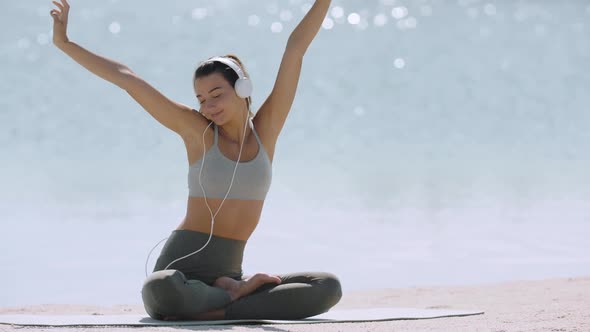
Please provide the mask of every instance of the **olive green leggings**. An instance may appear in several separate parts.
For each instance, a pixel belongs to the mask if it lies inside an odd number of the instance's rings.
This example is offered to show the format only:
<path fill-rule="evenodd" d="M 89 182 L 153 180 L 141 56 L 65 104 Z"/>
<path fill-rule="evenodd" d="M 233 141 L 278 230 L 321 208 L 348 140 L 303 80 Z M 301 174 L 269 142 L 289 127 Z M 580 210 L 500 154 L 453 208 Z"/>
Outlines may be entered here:
<path fill-rule="evenodd" d="M 166 319 L 170 317 L 177 319 L 194 319 L 195 315 L 222 308 L 226 311 L 224 319 L 300 319 L 320 314 L 327 311 L 339 301 L 342 295 L 341 286 L 337 277 L 330 273 L 320 272 L 308 272 L 279 275 L 281 284 L 265 284 L 250 294 L 232 302 L 228 293 L 224 290 L 211 285 L 218 277 L 225 276 L 238 280 L 243 280 L 241 265 L 246 241 L 242 241 L 213 236 L 207 246 L 199 252 L 173 264 L 167 270 L 163 269 L 175 259 L 188 254 L 202 247 L 209 237 L 209 234 L 187 230 L 175 230 L 168 239 L 159 257 L 153 272 L 145 281 L 142 288 L 143 303 L 147 313 L 154 319 Z"/>

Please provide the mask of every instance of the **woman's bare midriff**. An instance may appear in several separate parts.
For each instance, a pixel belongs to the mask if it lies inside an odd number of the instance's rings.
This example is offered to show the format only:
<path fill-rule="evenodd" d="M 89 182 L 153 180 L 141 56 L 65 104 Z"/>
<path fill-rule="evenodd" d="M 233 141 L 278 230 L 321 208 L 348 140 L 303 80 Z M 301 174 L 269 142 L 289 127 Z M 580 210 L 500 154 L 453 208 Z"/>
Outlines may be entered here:
<path fill-rule="evenodd" d="M 259 221 L 264 201 L 262 200 L 248 200 L 226 199 L 221 206 L 219 211 L 216 216 L 215 214 L 223 199 L 213 198 L 207 198 L 207 202 L 212 212 L 206 206 L 204 197 L 189 197 L 186 216 L 177 229 L 193 230 L 209 234 L 211 230 L 211 214 L 215 215 L 215 219 L 213 234 L 221 237 L 239 240 L 247 240 L 255 229 Z"/>

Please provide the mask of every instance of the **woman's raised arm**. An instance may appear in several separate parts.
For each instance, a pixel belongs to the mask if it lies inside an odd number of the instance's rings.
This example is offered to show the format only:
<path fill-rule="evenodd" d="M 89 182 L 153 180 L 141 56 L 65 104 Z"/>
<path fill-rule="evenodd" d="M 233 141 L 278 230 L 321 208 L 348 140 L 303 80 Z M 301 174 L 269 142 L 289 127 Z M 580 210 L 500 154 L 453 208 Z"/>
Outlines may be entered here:
<path fill-rule="evenodd" d="M 280 65 L 275 83 L 270 95 L 265 101 L 256 115 L 257 125 L 264 128 L 270 137 L 271 142 L 276 142 L 290 111 L 296 92 L 302 66 L 303 58 L 309 46 L 317 34 L 326 15 L 331 2 L 330 0 L 316 0 L 314 4 L 289 37 L 283 57 Z"/>
<path fill-rule="evenodd" d="M 287 48 L 298 53 L 303 56 L 307 50 L 307 49 L 317 34 L 324 20 L 330 6 L 331 0 L 316 0 L 312 7 L 290 35 L 287 45 Z"/>
<path fill-rule="evenodd" d="M 50 13 L 54 21 L 53 28 L 53 43 L 61 50 L 78 63 L 94 74 L 122 88 L 159 122 L 163 125 L 182 136 L 188 127 L 198 116 L 190 107 L 173 101 L 167 98 L 145 81 L 139 77 L 129 68 L 125 65 L 93 53 L 73 42 L 67 37 L 67 25 L 70 6 L 66 0 L 60 0 L 60 2 L 52 1 L 59 9 L 53 9 Z"/>

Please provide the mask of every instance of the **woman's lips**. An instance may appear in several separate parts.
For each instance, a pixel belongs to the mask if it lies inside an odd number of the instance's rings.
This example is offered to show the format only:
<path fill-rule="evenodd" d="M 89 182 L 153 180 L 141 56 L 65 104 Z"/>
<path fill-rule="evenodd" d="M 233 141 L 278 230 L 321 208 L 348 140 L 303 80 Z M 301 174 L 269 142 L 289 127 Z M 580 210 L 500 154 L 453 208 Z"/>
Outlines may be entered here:
<path fill-rule="evenodd" d="M 216 117 L 220 115 L 223 111 L 221 111 L 212 115 L 210 116 L 212 117 Z"/>

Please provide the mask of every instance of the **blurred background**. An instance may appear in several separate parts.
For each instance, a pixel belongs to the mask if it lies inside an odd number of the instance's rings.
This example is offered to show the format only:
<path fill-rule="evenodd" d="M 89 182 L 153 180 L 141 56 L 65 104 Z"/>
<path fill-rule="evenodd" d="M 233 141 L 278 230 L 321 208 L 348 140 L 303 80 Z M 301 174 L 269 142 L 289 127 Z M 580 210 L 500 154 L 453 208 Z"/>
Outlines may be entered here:
<path fill-rule="evenodd" d="M 259 226 L 245 248 L 244 273 L 279 273 L 312 270 L 329 271 L 339 275 L 345 292 L 377 288 L 482 283 L 510 280 L 590 275 L 590 93 L 590 1 L 426 0 L 392 0 L 368 1 L 334 0 L 320 32 L 307 52 L 294 105 L 277 144 L 273 165 L 273 179 Z M 52 45 L 51 1 L 32 0 L 4 3 L 0 32 L 0 154 L 0 221 L 3 237 L 0 241 L 0 306 L 46 303 L 138 304 L 148 251 L 178 225 L 186 213 L 188 160 L 182 140 L 151 117 L 122 90 L 85 70 Z M 91 51 L 121 61 L 173 100 L 197 107 L 191 83 L 192 72 L 198 62 L 212 56 L 233 53 L 242 59 L 254 83 L 253 107 L 256 111 L 271 91 L 288 36 L 313 3 L 307 0 L 221 1 L 170 0 L 165 3 L 134 0 L 90 2 L 71 0 L 69 38 Z M 157 247 L 147 264 L 150 272 L 161 247 Z"/>

